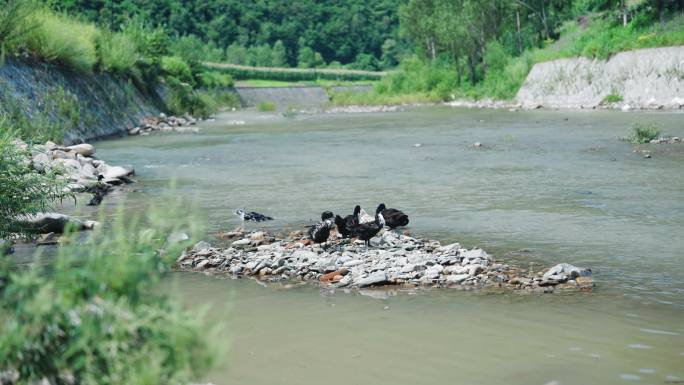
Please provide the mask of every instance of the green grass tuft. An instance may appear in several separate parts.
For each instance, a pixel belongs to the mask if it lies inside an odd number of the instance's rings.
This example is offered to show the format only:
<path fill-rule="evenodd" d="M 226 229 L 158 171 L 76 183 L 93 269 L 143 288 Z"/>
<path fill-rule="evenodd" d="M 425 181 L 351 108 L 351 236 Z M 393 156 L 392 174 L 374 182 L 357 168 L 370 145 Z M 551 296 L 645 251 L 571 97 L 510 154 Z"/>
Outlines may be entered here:
<path fill-rule="evenodd" d="M 634 134 L 630 137 L 629 136 L 629 141 L 634 144 L 642 144 L 649 143 L 651 140 L 659 138 L 661 133 L 659 127 L 654 123 L 635 123 L 633 127 Z"/>
<path fill-rule="evenodd" d="M 134 41 L 126 35 L 119 33 L 114 33 L 107 31 L 103 31 L 97 36 L 96 43 L 97 52 L 99 60 L 99 68 L 104 71 L 122 74 L 130 74 L 135 71 L 135 67 L 139 59 L 138 48 Z"/>
<path fill-rule="evenodd" d="M 257 106 L 257 110 L 261 112 L 272 112 L 276 110 L 276 106 L 274 103 L 266 101 L 261 101 Z"/>
<path fill-rule="evenodd" d="M 91 72 L 97 61 L 97 54 L 95 42 L 99 32 L 93 24 L 79 22 L 62 15 L 56 14 L 48 10 L 39 10 L 32 15 L 32 21 L 37 26 L 28 31 L 25 37 L 25 43 L 28 50 L 37 58 L 44 61 L 54 63 L 79 72 Z"/>
<path fill-rule="evenodd" d="M 608 95 L 602 100 L 602 104 L 611 104 L 618 103 L 623 101 L 623 97 L 622 96 L 618 94 L 613 93 Z"/>
<path fill-rule="evenodd" d="M 187 62 L 183 58 L 176 56 L 164 56 L 161 60 L 161 68 L 166 76 L 174 78 L 181 82 L 194 86 L 195 82 L 191 68 Z"/>

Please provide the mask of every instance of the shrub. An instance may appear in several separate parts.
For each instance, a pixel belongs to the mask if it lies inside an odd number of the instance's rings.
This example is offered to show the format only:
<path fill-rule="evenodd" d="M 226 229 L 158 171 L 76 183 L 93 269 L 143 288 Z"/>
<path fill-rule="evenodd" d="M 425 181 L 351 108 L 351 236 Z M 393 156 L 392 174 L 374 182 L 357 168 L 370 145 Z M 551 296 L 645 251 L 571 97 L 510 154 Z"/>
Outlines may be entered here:
<path fill-rule="evenodd" d="M 660 130 L 656 124 L 652 123 L 634 123 L 633 128 L 634 134 L 629 138 L 630 142 L 636 144 L 640 144 L 649 143 L 651 140 L 656 139 L 660 136 Z"/>
<path fill-rule="evenodd" d="M 216 90 L 213 93 L 213 99 L 217 102 L 219 106 L 224 107 L 233 108 L 237 108 L 241 106 L 241 102 L 238 95 L 234 92 L 230 91 Z"/>
<path fill-rule="evenodd" d="M 66 236 L 54 266 L 36 263 L 29 269 L 15 269 L 9 259 L 3 259 L 0 268 L 0 323 L 4 326 L 0 338 L 0 372 L 7 371 L 20 377 L 18 383 L 37 383 L 44 379 L 53 384 L 183 384 L 199 378 L 212 362 L 212 353 L 195 311 L 191 313 L 169 298 L 159 284 L 168 273 L 170 265 L 185 244 L 166 242 L 167 236 L 175 230 L 200 230 L 189 219 L 178 216 L 172 218 L 157 211 L 153 211 L 144 218 L 119 218 L 107 232 L 95 230 L 85 242 L 76 241 L 74 234 Z M 180 211 L 180 204 L 170 204 Z"/>
<path fill-rule="evenodd" d="M 180 82 L 176 78 L 172 77 L 167 79 L 170 95 L 167 104 L 168 109 L 173 113 L 179 115 L 188 113 L 194 116 L 206 118 L 214 114 L 218 111 L 218 104 L 215 98 L 210 94 L 206 92 L 193 90 L 191 86 L 186 83 Z"/>
<path fill-rule="evenodd" d="M 31 148 L 23 143 L 16 140 L 13 131 L 7 128 L 4 123 L 0 121 L 0 178 L 0 227 L 0 239 L 22 232 L 16 222 L 16 218 L 23 215 L 32 214 L 47 210 L 53 201 L 63 196 L 62 191 L 64 183 L 58 180 L 56 175 L 49 170 L 38 172 L 30 165 L 31 153 Z"/>
<path fill-rule="evenodd" d="M 33 17 L 32 17 L 38 6 L 38 2 L 27 0 L 5 0 L 0 8 L 0 54 L 4 55 L 6 51 L 14 51 L 23 41 L 28 33 L 37 26 Z"/>
<path fill-rule="evenodd" d="M 603 105 L 604 104 L 609 104 L 618 103 L 622 101 L 623 101 L 623 97 L 621 95 L 614 93 L 612 93 L 608 95 L 602 100 Z"/>
<path fill-rule="evenodd" d="M 261 101 L 257 106 L 257 110 L 263 112 L 271 112 L 276 110 L 276 106 L 274 103 L 266 101 Z"/>
<path fill-rule="evenodd" d="M 32 14 L 32 21 L 37 26 L 26 33 L 26 48 L 35 56 L 43 61 L 55 63 L 80 72 L 91 72 L 97 60 L 95 42 L 98 32 L 94 25 L 80 22 L 70 19 L 65 16 L 56 14 L 48 10 L 40 10 Z"/>
<path fill-rule="evenodd" d="M 162 72 L 161 67 L 161 59 L 168 54 L 168 48 L 170 39 L 163 28 L 159 27 L 153 29 L 146 26 L 143 21 L 134 19 L 126 24 L 123 28 L 122 33 L 126 36 L 135 44 L 138 54 L 138 60 L 134 72 L 132 73 L 134 81 L 139 88 L 151 90 L 153 85 L 157 84 L 158 79 Z"/>
<path fill-rule="evenodd" d="M 198 74 L 199 81 L 201 87 L 210 89 L 219 88 L 226 88 L 233 87 L 234 83 L 233 79 L 230 75 L 222 73 L 215 71 L 203 71 Z"/>
<path fill-rule="evenodd" d="M 138 48 L 133 40 L 129 37 L 121 33 L 114 33 L 107 31 L 103 31 L 98 36 L 96 40 L 96 45 L 99 62 L 99 68 L 102 70 L 115 73 L 128 74 L 133 73 L 139 56 L 138 52 Z"/>
<path fill-rule="evenodd" d="M 164 73 L 168 76 L 170 76 L 178 80 L 178 81 L 186 83 L 192 86 L 195 84 L 192 72 L 190 67 L 187 62 L 183 59 L 177 56 L 166 56 L 162 58 L 161 63 L 161 67 Z"/>

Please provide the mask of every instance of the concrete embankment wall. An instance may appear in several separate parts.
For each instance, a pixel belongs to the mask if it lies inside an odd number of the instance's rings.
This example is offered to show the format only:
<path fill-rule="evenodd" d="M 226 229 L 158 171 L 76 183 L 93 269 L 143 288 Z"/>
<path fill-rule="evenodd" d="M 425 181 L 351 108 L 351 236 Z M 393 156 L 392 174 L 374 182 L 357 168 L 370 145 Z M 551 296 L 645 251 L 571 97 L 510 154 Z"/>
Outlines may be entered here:
<path fill-rule="evenodd" d="M 11 116 L 25 118 L 35 127 L 39 125 L 58 125 L 65 128 L 65 144 L 75 143 L 101 137 L 124 134 L 127 128 L 131 128 L 137 125 L 142 117 L 159 114 L 159 110 L 156 105 L 157 97 L 140 91 L 130 80 L 108 74 L 88 74 L 75 73 L 55 66 L 37 63 L 12 60 L 6 60 L 0 67 L 0 112 Z"/>
<path fill-rule="evenodd" d="M 262 102 L 266 102 L 273 103 L 280 108 L 286 108 L 290 106 L 297 107 L 318 107 L 326 105 L 329 101 L 329 96 L 325 88 L 320 86 L 298 86 L 296 87 L 236 87 L 235 90 L 239 97 L 244 107 L 253 107 Z M 331 90 L 336 91 L 367 92 L 371 90 L 373 86 L 367 85 L 355 85 L 353 86 L 339 86 L 331 87 Z"/>
<path fill-rule="evenodd" d="M 601 105 L 605 97 L 612 94 L 622 98 L 622 102 L 616 103 L 617 107 L 628 106 L 632 108 L 657 108 L 676 109 L 684 107 L 684 46 L 670 47 L 638 50 L 619 53 L 606 60 L 593 60 L 585 58 L 562 59 L 536 64 L 531 71 L 517 95 L 517 101 L 525 107 L 576 108 L 592 108 Z"/>

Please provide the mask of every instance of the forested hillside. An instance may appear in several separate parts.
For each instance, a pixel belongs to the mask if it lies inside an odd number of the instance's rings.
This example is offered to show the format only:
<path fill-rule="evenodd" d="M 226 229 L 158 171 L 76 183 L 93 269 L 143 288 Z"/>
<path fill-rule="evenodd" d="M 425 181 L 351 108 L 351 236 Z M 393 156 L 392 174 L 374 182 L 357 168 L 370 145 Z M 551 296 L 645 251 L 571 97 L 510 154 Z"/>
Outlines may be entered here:
<path fill-rule="evenodd" d="M 399 25 L 398 9 L 403 0 L 300 0 L 294 1 L 272 0 L 253 1 L 235 0 L 206 1 L 200 0 L 124 1 L 102 0 L 67 0 L 55 2 L 57 8 L 86 18 L 114 31 L 132 21 L 149 23 L 155 26 L 162 26 L 172 36 L 201 41 L 210 45 L 208 60 L 225 60 L 231 63 L 264 66 L 295 66 L 306 67 L 351 64 L 351 68 L 373 70 L 395 66 L 409 48 L 399 37 L 398 29 Z"/>

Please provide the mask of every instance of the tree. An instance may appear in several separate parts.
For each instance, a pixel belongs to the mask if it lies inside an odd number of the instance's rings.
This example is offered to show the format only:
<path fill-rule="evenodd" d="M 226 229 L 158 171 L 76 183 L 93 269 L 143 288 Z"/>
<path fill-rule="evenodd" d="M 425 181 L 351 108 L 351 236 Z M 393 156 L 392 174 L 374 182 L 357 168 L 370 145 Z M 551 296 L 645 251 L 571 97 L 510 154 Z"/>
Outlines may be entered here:
<path fill-rule="evenodd" d="M 313 50 L 309 47 L 302 47 L 299 51 L 298 58 L 297 56 L 298 67 L 303 68 L 313 68 L 315 65 L 315 54 Z"/>
<path fill-rule="evenodd" d="M 284 45 L 282 40 L 277 40 L 273 47 L 272 54 L 272 65 L 275 67 L 282 67 L 287 66 L 287 53 Z"/>
<path fill-rule="evenodd" d="M 263 66 L 268 67 L 273 66 L 272 49 L 268 44 L 264 44 L 255 48 L 255 64 L 258 66 Z"/>
<path fill-rule="evenodd" d="M 243 46 L 235 42 L 226 48 L 226 59 L 229 63 L 238 64 L 247 64 L 247 49 Z"/>
<path fill-rule="evenodd" d="M 377 71 L 379 68 L 379 64 L 377 59 L 373 56 L 368 54 L 360 53 L 357 57 L 355 61 L 352 65 L 353 68 L 362 70 L 373 71 Z"/>

